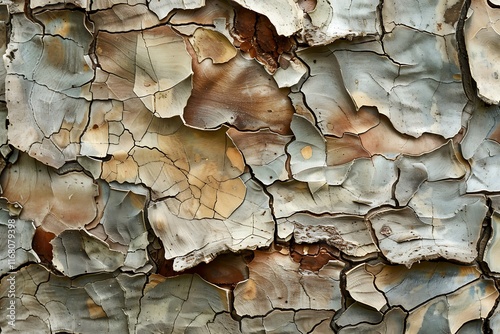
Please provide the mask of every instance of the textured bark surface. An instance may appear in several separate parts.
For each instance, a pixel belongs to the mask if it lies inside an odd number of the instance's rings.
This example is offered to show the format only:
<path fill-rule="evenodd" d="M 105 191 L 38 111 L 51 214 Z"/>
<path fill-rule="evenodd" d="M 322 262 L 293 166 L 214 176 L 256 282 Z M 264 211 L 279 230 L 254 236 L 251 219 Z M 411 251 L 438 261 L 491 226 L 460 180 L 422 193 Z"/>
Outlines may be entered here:
<path fill-rule="evenodd" d="M 4 64 L 0 69 L 0 333 L 490 333 L 500 330 L 500 121 L 500 2 L 491 0 L 375 1 L 261 0 L 0 0 L 0 49 Z"/>

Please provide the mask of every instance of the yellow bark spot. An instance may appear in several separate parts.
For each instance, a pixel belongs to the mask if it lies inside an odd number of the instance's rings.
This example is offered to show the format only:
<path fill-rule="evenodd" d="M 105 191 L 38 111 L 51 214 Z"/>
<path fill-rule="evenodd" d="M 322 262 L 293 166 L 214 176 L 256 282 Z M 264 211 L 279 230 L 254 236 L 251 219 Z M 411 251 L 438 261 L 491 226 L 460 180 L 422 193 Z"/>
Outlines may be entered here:
<path fill-rule="evenodd" d="M 306 146 L 301 149 L 301 154 L 304 159 L 307 160 L 311 158 L 313 154 L 312 147 L 310 146 Z"/>

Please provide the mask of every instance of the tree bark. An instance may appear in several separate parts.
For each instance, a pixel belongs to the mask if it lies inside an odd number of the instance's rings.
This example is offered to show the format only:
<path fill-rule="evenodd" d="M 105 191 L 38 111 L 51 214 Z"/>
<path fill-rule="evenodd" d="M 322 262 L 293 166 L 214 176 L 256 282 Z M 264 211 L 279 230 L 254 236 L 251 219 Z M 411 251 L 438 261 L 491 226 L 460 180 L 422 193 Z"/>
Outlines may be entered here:
<path fill-rule="evenodd" d="M 54 0 L 0 1 L 0 48 L 5 66 L 0 66 L 0 331 L 7 333 L 376 333 L 489 333 L 500 329 L 499 293 L 500 215 L 500 2 L 491 0 L 414 1 L 238 0 Z"/>

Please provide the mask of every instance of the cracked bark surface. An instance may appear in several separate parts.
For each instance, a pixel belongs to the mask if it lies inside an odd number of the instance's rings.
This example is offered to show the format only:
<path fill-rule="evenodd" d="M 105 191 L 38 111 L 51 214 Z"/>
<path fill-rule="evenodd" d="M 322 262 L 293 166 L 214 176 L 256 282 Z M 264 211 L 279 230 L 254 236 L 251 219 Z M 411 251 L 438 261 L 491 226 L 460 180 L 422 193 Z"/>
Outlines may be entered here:
<path fill-rule="evenodd" d="M 0 74 L 0 333 L 392 333 L 493 333 L 500 330 L 500 103 L 500 43 L 500 5 L 498 1 L 466 0 L 401 1 L 255 0 L 10 0 L 0 1 L 0 50 L 4 62 Z M 5 317 L 12 302 L 16 306 L 15 327 Z"/>

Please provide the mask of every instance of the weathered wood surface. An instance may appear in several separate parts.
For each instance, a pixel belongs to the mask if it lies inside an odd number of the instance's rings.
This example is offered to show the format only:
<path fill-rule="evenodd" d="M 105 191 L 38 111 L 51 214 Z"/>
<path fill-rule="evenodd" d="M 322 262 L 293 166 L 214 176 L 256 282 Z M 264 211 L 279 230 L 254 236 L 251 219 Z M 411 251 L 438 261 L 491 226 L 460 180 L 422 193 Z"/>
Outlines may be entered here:
<path fill-rule="evenodd" d="M 500 31 L 500 2 L 491 0 L 377 1 L 277 0 L 0 0 L 0 51 L 5 65 L 0 68 L 0 332 L 11 333 L 484 333 L 500 331 Z"/>

